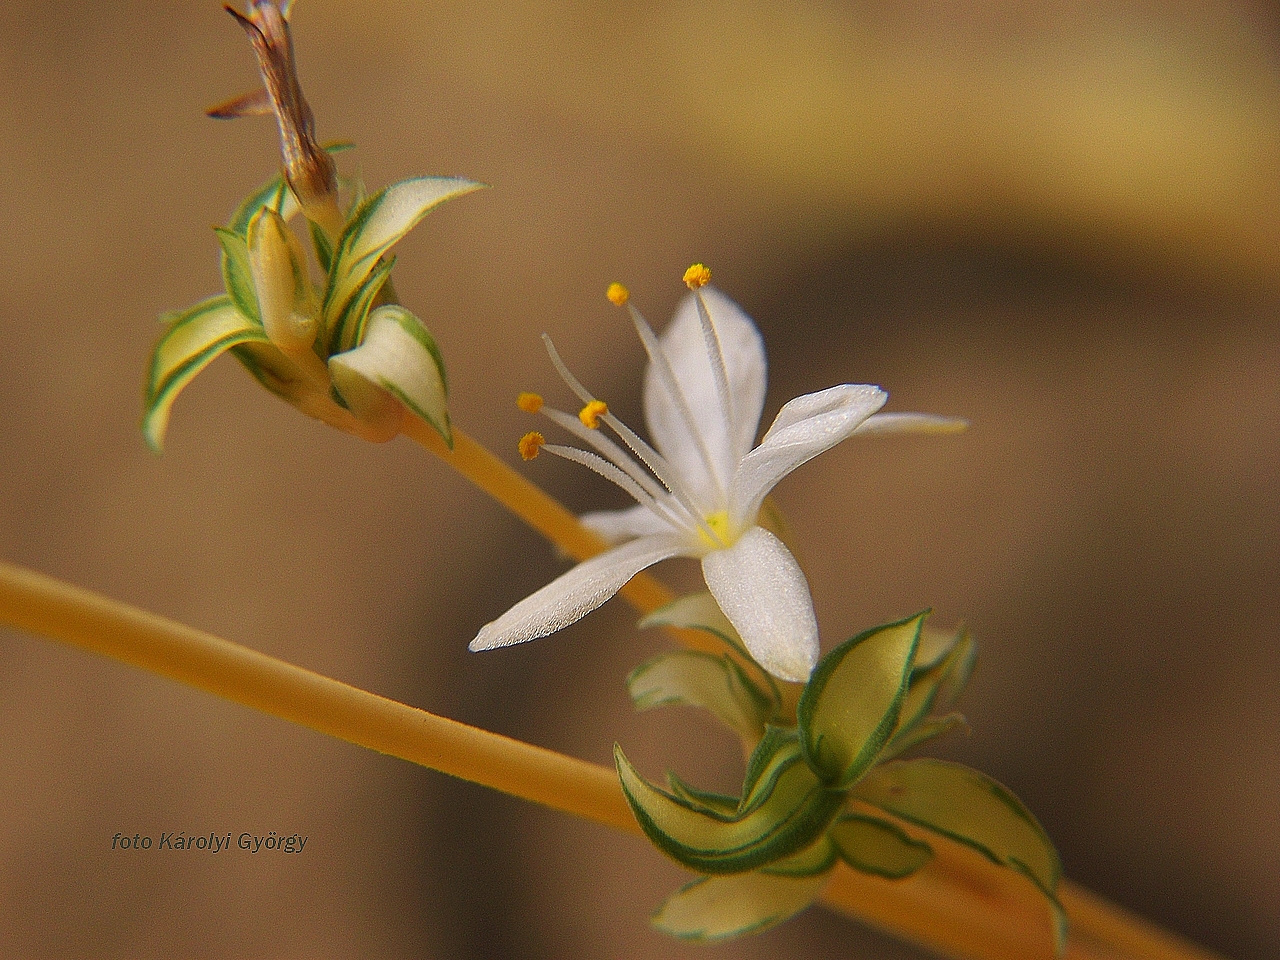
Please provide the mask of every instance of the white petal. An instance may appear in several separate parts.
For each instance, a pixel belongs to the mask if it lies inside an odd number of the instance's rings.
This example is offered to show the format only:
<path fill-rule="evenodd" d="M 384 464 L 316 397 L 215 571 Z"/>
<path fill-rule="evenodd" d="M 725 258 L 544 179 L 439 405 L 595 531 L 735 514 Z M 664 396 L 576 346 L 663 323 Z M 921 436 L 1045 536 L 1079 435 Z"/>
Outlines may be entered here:
<path fill-rule="evenodd" d="M 763 341 L 752 320 L 728 297 L 708 285 L 701 292 L 721 344 L 732 401 L 732 423 L 725 422 L 703 336 L 694 294 L 688 295 L 659 339 L 701 436 L 725 482 L 754 442 L 765 397 L 766 365 Z M 649 432 L 657 449 L 675 466 L 701 502 L 712 502 L 715 486 L 686 421 L 659 374 L 651 365 L 644 378 L 644 409 Z"/>
<path fill-rule="evenodd" d="M 483 627 L 468 647 L 473 651 L 486 650 L 536 639 L 562 629 L 598 607 L 617 593 L 636 573 L 661 560 L 680 554 L 686 546 L 685 538 L 668 535 L 659 535 L 639 539 L 610 550 L 579 564 L 545 587 L 518 603 L 499 618 Z"/>
<path fill-rule="evenodd" d="M 968 428 L 968 421 L 964 419 L 928 414 L 927 413 L 879 413 L 870 417 L 856 429 L 855 433 L 860 436 L 899 433 L 939 434 L 959 433 Z"/>
<path fill-rule="evenodd" d="M 630 508 L 613 511 L 598 511 L 585 514 L 579 517 L 582 524 L 601 536 L 608 543 L 615 544 L 639 537 L 672 532 L 672 526 L 656 514 L 648 506 L 638 505 Z"/>
<path fill-rule="evenodd" d="M 780 480 L 803 463 L 847 438 L 885 403 L 888 395 L 876 386 L 844 384 L 794 399 L 783 407 L 759 447 L 749 453 L 739 466 L 730 488 L 730 509 L 734 525 L 753 523 L 764 498 Z"/>
<path fill-rule="evenodd" d="M 702 561 L 704 577 L 711 592 L 756 661 L 770 673 L 784 680 L 805 682 L 817 663 L 819 647 L 817 626 L 807 582 L 794 557 L 777 537 L 760 527 L 751 527 L 732 547 L 707 554 Z"/>

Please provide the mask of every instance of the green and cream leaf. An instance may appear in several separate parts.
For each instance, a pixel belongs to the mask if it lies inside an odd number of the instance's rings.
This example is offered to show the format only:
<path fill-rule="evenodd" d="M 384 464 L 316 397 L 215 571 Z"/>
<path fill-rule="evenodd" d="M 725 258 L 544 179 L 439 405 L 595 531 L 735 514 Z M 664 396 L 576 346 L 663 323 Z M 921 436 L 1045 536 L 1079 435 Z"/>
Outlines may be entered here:
<path fill-rule="evenodd" d="M 419 177 L 398 182 L 368 197 L 354 213 L 345 228 L 336 249 L 330 271 L 329 294 L 326 298 L 326 307 L 344 304 L 373 268 L 379 258 L 410 231 L 427 213 L 445 201 L 480 189 L 485 185 L 457 177 Z"/>
<path fill-rule="evenodd" d="M 1024 805 L 1003 785 L 975 770 L 951 762 L 926 758 L 877 765 L 855 788 L 852 795 L 895 816 L 965 843 L 1001 865 L 1019 867 L 1045 892 L 1054 892 L 1061 876 L 1060 860 L 1042 827 Z"/>
<path fill-rule="evenodd" d="M 976 849 L 997 864 L 1009 867 L 1027 876 L 1049 902 L 1059 949 L 1065 929 L 1065 921 L 1055 894 L 1062 873 L 1059 858 L 1045 831 L 1025 806 L 1007 788 L 982 773 L 955 763 L 932 759 L 889 762 L 874 769 L 853 789 L 854 797 L 906 821 L 941 834 Z"/>
<path fill-rule="evenodd" d="M 221 269 L 225 291 L 233 304 L 245 317 L 260 323 L 261 319 L 246 238 L 242 235 L 225 228 L 215 227 L 215 233 L 222 250 Z"/>
<path fill-rule="evenodd" d="M 362 342 L 369 314 L 377 297 L 388 281 L 395 262 L 395 257 L 387 257 L 376 264 L 374 268 L 354 290 L 345 302 L 339 305 L 326 299 L 322 310 L 328 333 L 326 348 L 330 357 L 353 349 Z"/>
<path fill-rule="evenodd" d="M 379 408 L 382 401 L 374 392 L 386 393 L 433 426 L 448 443 L 452 442 L 447 406 L 447 389 L 442 357 L 430 333 L 410 311 L 399 305 L 383 305 L 370 313 L 364 338 L 358 347 L 330 358 L 329 368 L 334 384 L 354 414 L 362 419 L 372 410 Z"/>
<path fill-rule="evenodd" d="M 924 614 L 864 632 L 836 648 L 820 662 L 804 690 L 797 709 L 801 744 L 809 766 L 831 787 L 842 790 L 849 787 L 870 767 L 896 727 L 923 618 Z"/>
<path fill-rule="evenodd" d="M 692 809 L 697 809 L 723 819 L 731 819 L 737 814 L 740 804 L 740 798 L 710 791 L 706 791 L 693 787 L 672 771 L 668 771 L 667 777 L 670 790 L 674 797 Z"/>
<path fill-rule="evenodd" d="M 696 651 L 680 651 L 658 655 L 640 665 L 627 678 L 628 689 L 637 708 L 644 710 L 669 704 L 683 704 L 708 709 L 723 723 L 752 743 L 758 741 L 777 707 L 774 699 L 754 683 L 740 666 L 728 657 Z"/>
<path fill-rule="evenodd" d="M 704 591 L 680 597 L 655 610 L 640 620 L 637 626 L 641 629 L 664 626 L 698 630 L 712 634 L 740 653 L 750 656 L 740 637 L 710 592 Z"/>
<path fill-rule="evenodd" d="M 827 879 L 825 874 L 797 877 L 756 871 L 727 876 L 701 877 L 675 893 L 664 903 L 652 920 L 655 927 L 677 938 L 694 941 L 719 941 L 764 930 L 793 916 L 809 906 L 821 892 Z"/>
<path fill-rule="evenodd" d="M 645 834 L 660 849 L 679 862 L 704 874 L 742 873 L 788 857 L 812 845 L 839 811 L 844 796 L 826 789 L 808 768 L 797 750 L 792 749 L 783 763 L 767 765 L 770 773 L 762 779 L 752 803 L 746 804 L 734 815 L 718 815 L 701 805 L 695 806 L 647 783 L 627 760 L 619 747 L 614 750 L 623 792 Z"/>
<path fill-rule="evenodd" d="M 756 663 L 747 650 L 741 638 L 709 591 L 703 591 L 680 597 L 655 610 L 640 620 L 637 627 L 644 629 L 663 626 L 696 630 L 713 635 L 742 656 L 739 665 L 751 677 L 757 689 L 766 693 L 773 705 L 767 720 L 773 719 L 781 705 L 781 694 L 773 677 Z"/>
<path fill-rule="evenodd" d="M 807 877 L 826 873 L 834 866 L 838 856 L 837 848 L 828 831 L 809 847 L 789 857 L 773 862 L 762 868 L 761 872 L 778 876 Z"/>
<path fill-rule="evenodd" d="M 166 331 L 154 349 L 144 392 L 143 433 L 149 445 L 158 452 L 162 447 L 172 405 L 182 388 L 221 353 L 237 345 L 269 342 L 261 326 L 237 310 L 228 297 L 223 295 L 211 298 L 173 316 Z"/>
<path fill-rule="evenodd" d="M 854 869 L 890 879 L 899 879 L 910 875 L 923 867 L 933 856 L 932 848 L 926 843 L 911 838 L 896 825 L 881 819 L 860 814 L 851 814 L 840 817 L 828 833 L 843 860 Z"/>
<path fill-rule="evenodd" d="M 886 762 L 917 746 L 956 730 L 969 731 L 969 725 L 963 715 L 953 712 L 940 717 L 929 717 L 896 732 L 877 758 L 877 763 Z"/>
<path fill-rule="evenodd" d="M 966 629 L 957 632 L 943 654 L 924 666 L 917 664 L 912 669 L 906 693 L 899 711 L 899 719 L 890 744 L 886 749 L 897 753 L 907 748 L 898 744 L 906 741 L 915 727 L 923 722 L 935 708 L 951 706 L 959 696 L 971 673 L 976 655 L 976 647 Z"/>

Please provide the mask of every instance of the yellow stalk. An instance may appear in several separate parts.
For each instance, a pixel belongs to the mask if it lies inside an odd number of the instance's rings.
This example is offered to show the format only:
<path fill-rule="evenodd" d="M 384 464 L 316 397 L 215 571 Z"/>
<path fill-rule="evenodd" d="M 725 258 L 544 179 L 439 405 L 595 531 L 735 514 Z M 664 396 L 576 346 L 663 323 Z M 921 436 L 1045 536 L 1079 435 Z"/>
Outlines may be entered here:
<path fill-rule="evenodd" d="M 311 729 L 633 834 L 639 834 L 613 770 L 463 724 L 376 695 L 103 596 L 0 561 L 0 623 L 99 653 Z M 938 855 L 925 870 L 904 881 L 887 881 L 838 866 L 823 898 L 830 907 L 901 937 L 963 960 L 1010 960 L 1051 956 L 1047 910 L 1028 882 L 959 845 L 931 837 Z M 1064 883 L 1061 893 L 1072 923 L 1068 960 L 1215 960 L 1214 956 L 1153 927 L 1077 887 Z"/>
<path fill-rule="evenodd" d="M 616 774 L 611 770 L 448 719 L 376 695 L 103 596 L 0 561 L 0 621 L 17 629 L 60 640 L 349 742 L 558 809 L 636 833 L 638 828 L 620 793 Z"/>

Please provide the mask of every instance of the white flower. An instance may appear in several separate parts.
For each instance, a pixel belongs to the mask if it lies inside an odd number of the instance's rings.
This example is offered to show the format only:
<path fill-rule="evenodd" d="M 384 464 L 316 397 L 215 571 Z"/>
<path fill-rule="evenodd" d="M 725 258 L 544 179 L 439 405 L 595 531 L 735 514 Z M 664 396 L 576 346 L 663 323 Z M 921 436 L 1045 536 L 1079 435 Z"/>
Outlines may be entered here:
<path fill-rule="evenodd" d="M 585 405 L 579 417 L 546 408 L 531 394 L 525 409 L 538 409 L 596 451 L 542 444 L 541 434 L 529 434 L 521 448 L 531 459 L 538 447 L 588 466 L 623 488 L 637 500 L 635 508 L 584 515 L 583 522 L 617 546 L 580 564 L 482 628 L 469 647 L 476 652 L 539 638 L 567 626 L 608 600 L 637 573 L 660 560 L 680 556 L 700 559 L 706 584 L 754 658 L 772 674 L 784 680 L 804 682 L 818 660 L 818 631 L 806 578 L 786 545 L 756 522 L 763 501 L 775 485 L 797 467 L 855 433 L 903 431 L 944 432 L 962 428 L 963 421 L 921 414 L 877 414 L 888 395 L 877 386 L 845 384 L 797 398 L 784 405 L 758 446 L 753 447 L 765 399 L 766 364 L 763 343 L 752 321 L 736 304 L 714 288 L 702 286 L 710 272 L 691 270 L 685 279 L 693 289 L 660 339 L 633 307 L 627 306 L 651 359 L 644 380 L 644 409 L 653 447 L 619 421 L 567 371 L 548 338 L 547 345 L 557 369 Z M 600 421 L 611 427 L 630 453 L 595 429 Z M 620 304 L 628 300 L 624 287 L 610 287 L 610 299 Z"/>

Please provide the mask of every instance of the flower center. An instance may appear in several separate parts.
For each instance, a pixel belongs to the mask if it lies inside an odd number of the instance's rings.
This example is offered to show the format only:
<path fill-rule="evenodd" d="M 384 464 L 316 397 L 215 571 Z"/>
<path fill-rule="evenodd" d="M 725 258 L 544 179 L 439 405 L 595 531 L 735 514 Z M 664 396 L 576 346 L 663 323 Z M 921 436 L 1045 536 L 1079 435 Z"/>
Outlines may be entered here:
<path fill-rule="evenodd" d="M 736 538 L 731 536 L 728 510 L 722 510 L 705 517 L 706 526 L 710 533 L 700 527 L 697 532 L 701 543 L 710 549 L 715 550 L 728 548 Z"/>

